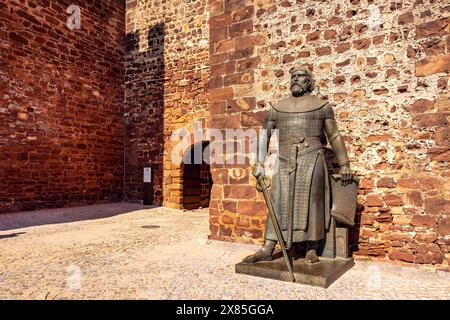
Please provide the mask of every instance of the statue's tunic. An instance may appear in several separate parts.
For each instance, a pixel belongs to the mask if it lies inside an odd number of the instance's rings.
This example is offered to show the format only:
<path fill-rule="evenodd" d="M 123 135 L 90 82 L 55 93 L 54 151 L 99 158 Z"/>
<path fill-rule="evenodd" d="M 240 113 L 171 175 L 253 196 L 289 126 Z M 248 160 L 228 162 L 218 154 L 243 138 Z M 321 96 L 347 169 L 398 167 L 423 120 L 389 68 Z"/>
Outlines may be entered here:
<path fill-rule="evenodd" d="M 278 170 L 272 175 L 271 197 L 282 230 L 283 236 L 290 247 L 291 242 L 316 241 L 324 238 L 330 222 L 330 190 L 327 170 L 322 142 L 325 135 L 324 127 L 325 119 L 334 119 L 334 114 L 330 105 L 315 96 L 309 94 L 303 97 L 286 99 L 272 107 L 267 116 L 269 120 L 273 122 L 278 130 Z M 268 218 L 265 239 L 277 240 L 273 225 Z"/>

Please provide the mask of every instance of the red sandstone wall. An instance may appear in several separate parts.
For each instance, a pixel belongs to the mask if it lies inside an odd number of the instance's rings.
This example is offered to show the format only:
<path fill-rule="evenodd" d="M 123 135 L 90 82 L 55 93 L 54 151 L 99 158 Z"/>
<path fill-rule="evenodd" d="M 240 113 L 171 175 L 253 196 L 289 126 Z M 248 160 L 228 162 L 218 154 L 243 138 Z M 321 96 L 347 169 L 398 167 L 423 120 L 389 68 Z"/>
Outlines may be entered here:
<path fill-rule="evenodd" d="M 175 143 L 169 140 L 173 130 L 183 127 L 191 128 L 194 121 L 201 120 L 208 129 L 259 128 L 270 103 L 277 101 L 288 89 L 288 68 L 306 62 L 313 68 L 320 94 L 327 97 L 334 104 L 338 123 L 347 140 L 353 167 L 362 179 L 357 224 L 352 230 L 354 254 L 358 257 L 426 264 L 448 269 L 450 239 L 448 163 L 449 159 L 449 6 L 439 1 L 400 1 L 208 0 L 182 1 L 128 0 L 126 10 L 126 52 L 122 45 L 124 6 L 115 1 L 95 1 L 82 4 L 82 30 L 70 31 L 65 27 L 67 1 L 9 1 L 0 5 L 0 85 L 0 212 L 121 199 L 123 168 L 122 111 L 125 116 L 125 191 L 128 201 L 142 200 L 142 166 L 154 165 L 156 203 L 181 208 L 183 187 L 182 168 L 173 163 L 170 155 Z M 211 238 L 232 241 L 261 241 L 267 214 L 261 195 L 256 193 L 247 158 L 246 165 L 212 165 L 213 184 L 210 206 Z M 383 22 L 375 29 L 368 7 L 377 4 Z M 125 104 L 122 110 L 122 57 L 125 53 Z"/>
<path fill-rule="evenodd" d="M 320 95 L 327 97 L 334 106 L 339 126 L 347 141 L 353 168 L 362 179 L 359 198 L 359 209 L 356 226 L 352 229 L 353 249 L 356 256 L 421 264 L 432 264 L 439 268 L 448 269 L 450 256 L 449 154 L 450 150 L 448 121 L 450 115 L 448 90 L 450 66 L 450 5 L 440 1 L 363 1 L 245 0 L 210 0 L 210 52 L 211 74 L 209 95 L 212 127 L 259 127 L 268 107 L 288 91 L 288 69 L 305 62 L 313 69 Z M 210 212 L 211 236 L 215 239 L 249 241 L 262 239 L 266 216 L 264 204 L 260 195 L 255 194 L 254 187 L 255 181 L 250 175 L 248 167 L 227 166 L 213 169 L 214 184 Z M 381 21 L 377 26 L 369 9 L 369 4 L 378 5 Z"/>
<path fill-rule="evenodd" d="M 171 151 L 176 142 L 172 143 L 170 138 L 175 129 L 186 127 L 189 131 L 195 120 L 205 120 L 208 116 L 207 92 L 209 75 L 208 33 L 208 0 L 185 1 L 181 0 L 162 1 L 154 0 L 128 0 L 126 14 L 127 45 L 126 66 L 125 118 L 126 124 L 126 154 L 125 191 L 126 199 L 133 201 L 142 201 L 142 168 L 147 165 L 154 166 L 154 195 L 155 203 L 170 207 L 181 208 L 183 203 L 183 175 L 181 166 L 174 164 L 171 158 Z"/>
<path fill-rule="evenodd" d="M 81 8 L 81 30 L 68 30 L 66 23 L 68 16 L 65 9 L 74 1 L 64 0 L 38 0 L 34 1 L 9 0 L 0 2 L 0 212 L 26 210 L 47 207 L 67 206 L 122 199 L 123 171 L 123 122 L 122 118 L 123 82 L 123 69 L 124 3 L 115 0 L 76 1 Z"/>

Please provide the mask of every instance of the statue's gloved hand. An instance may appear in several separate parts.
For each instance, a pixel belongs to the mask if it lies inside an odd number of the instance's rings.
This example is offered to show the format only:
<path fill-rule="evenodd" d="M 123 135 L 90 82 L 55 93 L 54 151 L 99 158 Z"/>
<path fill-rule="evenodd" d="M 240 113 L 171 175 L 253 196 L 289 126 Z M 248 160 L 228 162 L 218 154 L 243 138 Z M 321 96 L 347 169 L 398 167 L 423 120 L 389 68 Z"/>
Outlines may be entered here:
<path fill-rule="evenodd" d="M 255 178 L 258 179 L 259 176 L 263 177 L 265 176 L 265 172 L 264 167 L 260 162 L 257 162 L 253 168 L 252 173 Z"/>
<path fill-rule="evenodd" d="M 340 167 L 339 173 L 341 176 L 341 181 L 344 186 L 349 184 L 351 183 L 353 178 L 353 174 L 351 170 L 349 165 L 345 165 Z"/>

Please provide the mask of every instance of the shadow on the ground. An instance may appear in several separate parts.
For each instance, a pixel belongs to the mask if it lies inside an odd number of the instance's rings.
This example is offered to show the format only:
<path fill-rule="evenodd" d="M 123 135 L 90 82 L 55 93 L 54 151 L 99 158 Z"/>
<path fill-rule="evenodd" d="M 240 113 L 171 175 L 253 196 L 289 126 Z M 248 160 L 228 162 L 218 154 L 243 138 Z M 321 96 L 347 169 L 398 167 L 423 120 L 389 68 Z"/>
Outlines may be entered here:
<path fill-rule="evenodd" d="M 5 235 L 0 235 L 0 241 L 1 239 L 12 238 L 17 237 L 19 235 L 27 233 L 25 232 L 19 232 L 17 233 L 13 233 Z"/>
<path fill-rule="evenodd" d="M 116 203 L 100 204 L 87 206 L 52 209 L 12 213 L 8 214 L 0 214 L 0 231 L 5 231 L 30 227 L 34 226 L 55 224 L 68 223 L 87 220 L 93 220 L 111 217 L 135 211 L 156 208 L 156 206 L 147 206 L 137 203 L 129 203 L 123 202 L 121 203 Z"/>

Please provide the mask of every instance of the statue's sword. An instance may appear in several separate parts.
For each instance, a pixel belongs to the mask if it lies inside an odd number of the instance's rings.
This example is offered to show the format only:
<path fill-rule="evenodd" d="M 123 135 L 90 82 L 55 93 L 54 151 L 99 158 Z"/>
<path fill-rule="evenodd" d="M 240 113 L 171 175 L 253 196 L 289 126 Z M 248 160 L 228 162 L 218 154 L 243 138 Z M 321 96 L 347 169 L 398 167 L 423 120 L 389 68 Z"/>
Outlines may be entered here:
<path fill-rule="evenodd" d="M 277 219 L 275 213 L 272 202 L 265 183 L 264 178 L 260 175 L 258 178 L 258 182 L 263 193 L 264 198 L 269 212 L 269 215 L 272 221 L 276 234 L 279 243 L 288 269 L 291 281 L 295 283 L 295 279 L 292 267 L 291 261 L 286 250 L 285 244 L 281 230 Z"/>

